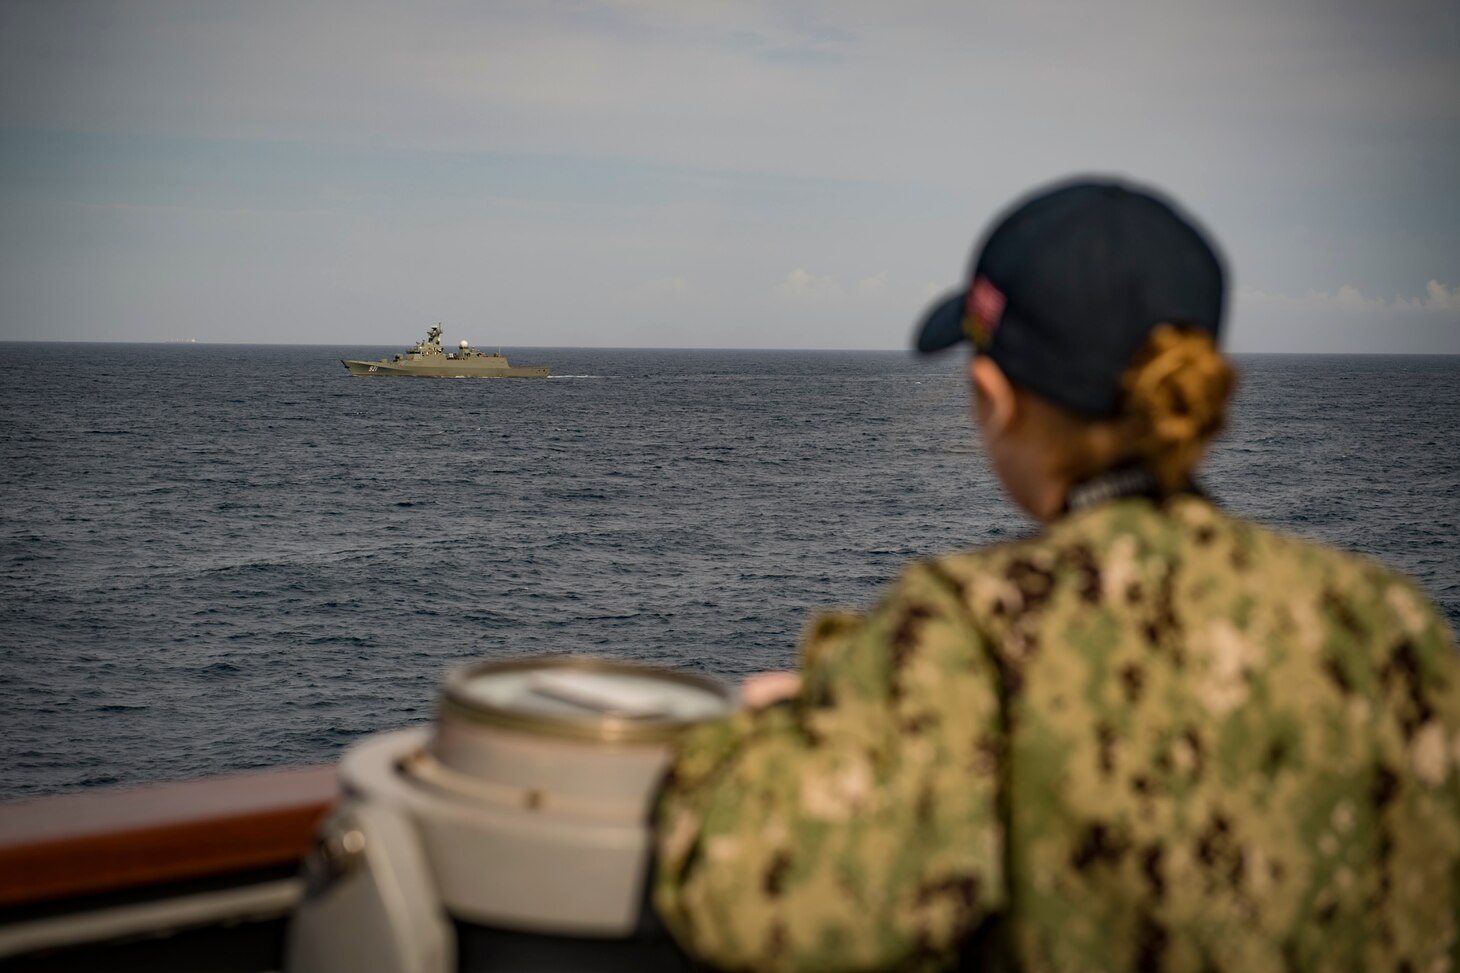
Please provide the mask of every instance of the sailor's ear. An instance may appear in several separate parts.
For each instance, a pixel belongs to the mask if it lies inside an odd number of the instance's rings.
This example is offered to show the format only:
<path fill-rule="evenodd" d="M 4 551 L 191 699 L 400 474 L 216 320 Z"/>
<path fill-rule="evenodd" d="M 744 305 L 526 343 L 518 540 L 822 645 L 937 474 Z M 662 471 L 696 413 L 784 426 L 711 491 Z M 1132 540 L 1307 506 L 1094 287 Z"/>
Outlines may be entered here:
<path fill-rule="evenodd" d="M 975 354 L 970 361 L 969 372 L 973 387 L 978 418 L 987 433 L 998 434 L 1007 430 L 1013 423 L 1017 412 L 1018 404 L 1013 385 L 995 362 L 987 356 Z"/>

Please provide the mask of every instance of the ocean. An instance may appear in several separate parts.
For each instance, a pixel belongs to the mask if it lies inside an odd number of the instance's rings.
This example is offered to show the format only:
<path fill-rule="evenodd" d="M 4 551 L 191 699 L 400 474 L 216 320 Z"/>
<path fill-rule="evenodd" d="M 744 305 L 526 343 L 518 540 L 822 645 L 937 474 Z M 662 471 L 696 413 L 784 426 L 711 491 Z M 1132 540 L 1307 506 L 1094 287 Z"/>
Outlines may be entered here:
<path fill-rule="evenodd" d="M 442 673 L 465 662 L 527 654 L 584 651 L 727 677 L 794 664 L 801 627 L 815 607 L 867 605 L 907 560 L 1031 533 L 1034 527 L 1004 499 L 974 440 L 960 355 L 924 362 L 904 353 L 505 349 L 514 365 L 551 365 L 548 381 L 426 381 L 353 379 L 338 359 L 379 357 L 397 348 L 5 343 L 0 417 L 0 798 L 332 760 L 360 736 L 428 719 Z M 1212 451 L 1202 484 L 1229 511 L 1377 557 L 1415 577 L 1460 630 L 1460 357 L 1239 356 L 1242 381 L 1230 427 Z"/>

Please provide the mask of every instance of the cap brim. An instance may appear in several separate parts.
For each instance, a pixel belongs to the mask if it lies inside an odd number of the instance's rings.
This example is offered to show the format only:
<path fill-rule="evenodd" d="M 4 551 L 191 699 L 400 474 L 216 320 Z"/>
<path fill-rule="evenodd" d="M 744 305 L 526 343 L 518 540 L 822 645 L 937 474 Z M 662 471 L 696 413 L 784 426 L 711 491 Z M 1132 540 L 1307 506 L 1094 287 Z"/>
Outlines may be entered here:
<path fill-rule="evenodd" d="M 915 347 L 918 352 L 928 354 L 943 351 L 966 339 L 963 327 L 963 321 L 966 303 L 966 291 L 957 291 L 939 301 L 927 312 L 917 329 Z"/>

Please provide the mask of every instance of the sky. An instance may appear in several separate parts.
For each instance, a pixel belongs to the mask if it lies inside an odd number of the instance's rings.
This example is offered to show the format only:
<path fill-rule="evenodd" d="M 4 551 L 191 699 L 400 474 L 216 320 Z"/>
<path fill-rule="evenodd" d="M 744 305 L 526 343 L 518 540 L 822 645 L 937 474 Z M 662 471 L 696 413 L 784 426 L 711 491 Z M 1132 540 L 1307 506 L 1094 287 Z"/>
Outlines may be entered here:
<path fill-rule="evenodd" d="M 279 2 L 0 0 L 0 340 L 129 340 L 408 346 L 439 320 L 449 340 L 495 346 L 902 349 L 928 302 L 963 282 L 973 244 L 1010 201 L 1045 183 L 1077 175 L 1114 176 L 1154 187 L 1177 201 L 1220 245 L 1232 278 L 1227 347 L 1236 352 L 1460 352 L 1460 5 L 1451 0 L 1146 0 L 659 2 Z"/>

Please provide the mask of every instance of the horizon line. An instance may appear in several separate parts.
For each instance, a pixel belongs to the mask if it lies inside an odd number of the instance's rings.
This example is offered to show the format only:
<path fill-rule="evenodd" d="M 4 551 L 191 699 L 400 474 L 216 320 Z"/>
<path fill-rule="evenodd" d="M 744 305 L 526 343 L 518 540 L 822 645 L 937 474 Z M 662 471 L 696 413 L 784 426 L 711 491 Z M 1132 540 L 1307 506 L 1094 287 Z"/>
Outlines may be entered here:
<path fill-rule="evenodd" d="M 919 356 L 914 349 L 906 347 L 850 348 L 820 347 L 653 346 L 641 345 L 544 345 L 495 343 L 492 347 L 514 349 L 547 349 L 567 351 L 673 351 L 700 352 L 867 353 L 871 354 L 904 353 L 910 356 Z M 397 345 L 366 343 L 326 343 L 242 341 L 222 341 L 187 339 L 72 338 L 29 339 L 23 338 L 0 338 L 0 344 L 33 345 L 58 344 L 119 344 L 167 346 L 186 345 L 221 347 L 367 348 L 392 347 Z M 1233 355 L 1360 357 L 1460 357 L 1460 352 L 1388 351 L 1268 351 L 1224 349 L 1224 354 Z M 942 356 L 923 356 L 931 362 Z"/>

